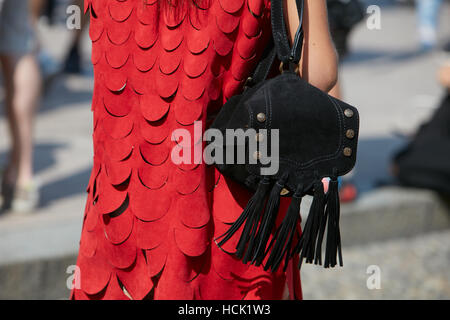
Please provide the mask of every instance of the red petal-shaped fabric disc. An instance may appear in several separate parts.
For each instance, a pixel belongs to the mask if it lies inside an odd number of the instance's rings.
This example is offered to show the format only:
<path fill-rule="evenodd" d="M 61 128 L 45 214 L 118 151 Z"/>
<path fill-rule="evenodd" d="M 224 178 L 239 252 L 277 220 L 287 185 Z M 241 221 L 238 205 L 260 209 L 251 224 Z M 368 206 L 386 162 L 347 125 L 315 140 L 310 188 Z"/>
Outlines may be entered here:
<path fill-rule="evenodd" d="M 223 299 L 228 300 L 240 300 L 244 297 L 244 293 L 242 292 L 241 288 L 237 289 L 235 288 L 236 284 L 233 280 L 225 280 L 221 278 L 214 272 L 211 269 L 206 279 L 202 279 L 203 281 L 199 282 L 198 293 L 199 299 L 204 300 L 219 300 Z"/>
<path fill-rule="evenodd" d="M 156 86 L 158 94 L 163 98 L 169 98 L 175 94 L 178 88 L 178 78 L 172 75 L 165 75 L 159 72 L 156 77 Z"/>
<path fill-rule="evenodd" d="M 101 295 L 98 299 L 107 300 L 130 300 L 130 298 L 125 295 L 123 290 L 120 286 L 116 275 L 112 274 L 111 278 L 107 287 L 104 291 L 96 296 Z M 93 298 L 97 301 L 97 297 Z"/>
<path fill-rule="evenodd" d="M 202 151 L 203 139 L 203 131 L 204 123 L 199 121 L 191 125 L 182 126 L 178 126 L 172 133 L 171 139 L 183 148 L 190 152 L 192 156 L 191 162 L 187 163 L 188 164 L 192 163 L 197 164 L 202 162 L 202 157 L 203 149 Z M 196 158 L 194 152 L 198 152 L 199 153 Z"/>
<path fill-rule="evenodd" d="M 83 6 L 84 10 L 83 11 L 85 15 L 89 9 L 91 0 L 83 0 Z"/>
<path fill-rule="evenodd" d="M 129 58 L 129 56 L 128 49 L 124 46 L 110 45 L 105 55 L 107 63 L 113 68 L 116 69 L 122 68 L 127 62 Z"/>
<path fill-rule="evenodd" d="M 259 20 L 251 15 L 246 15 L 242 18 L 241 23 L 241 27 L 243 31 L 248 38 L 255 37 L 261 34 L 261 28 Z"/>
<path fill-rule="evenodd" d="M 192 0 L 194 4 L 197 8 L 202 9 L 199 11 L 204 11 L 210 8 L 211 4 L 211 0 Z"/>
<path fill-rule="evenodd" d="M 147 72 L 152 69 L 156 61 L 156 54 L 154 50 L 144 50 L 139 48 L 133 51 L 133 61 L 135 66 L 139 71 L 143 72 Z"/>
<path fill-rule="evenodd" d="M 110 15 L 112 19 L 118 22 L 122 22 L 128 19 L 131 15 L 133 9 L 133 5 L 132 1 L 109 1 L 109 7 L 108 5 Z"/>
<path fill-rule="evenodd" d="M 214 34 L 213 39 L 214 48 L 217 54 L 221 56 L 225 56 L 229 54 L 231 51 L 233 47 L 234 43 L 231 37 L 231 36 L 222 33 L 222 32 L 218 32 Z"/>
<path fill-rule="evenodd" d="M 190 171 L 183 171 L 179 169 L 176 170 L 173 177 L 173 180 L 177 190 L 180 194 L 187 195 L 193 193 L 199 187 L 203 177 L 203 166 L 200 166 L 194 170 Z"/>
<path fill-rule="evenodd" d="M 157 190 L 152 190 L 142 185 L 142 183 L 137 179 L 132 177 L 132 181 L 130 185 L 130 205 L 133 212 L 138 219 L 145 221 L 154 221 L 162 218 L 169 210 L 172 200 L 172 194 L 164 187 Z"/>
<path fill-rule="evenodd" d="M 216 55 L 210 65 L 210 69 L 213 76 L 217 78 L 223 76 L 225 72 L 229 70 L 231 62 L 231 57 L 229 56 L 224 57 Z"/>
<path fill-rule="evenodd" d="M 206 169 L 208 180 L 207 178 L 206 185 L 206 190 L 209 192 L 213 192 L 216 187 L 217 187 L 219 182 L 221 179 L 221 175 L 219 171 L 214 167 L 212 166 L 208 166 Z M 212 171 L 214 172 L 209 172 Z"/>
<path fill-rule="evenodd" d="M 133 128 L 133 120 L 128 116 L 119 117 L 115 116 L 112 116 L 108 114 L 102 120 L 102 127 L 106 134 L 108 134 L 111 138 L 115 139 L 119 139 L 124 138 L 132 132 Z"/>
<path fill-rule="evenodd" d="M 94 204 L 91 204 L 90 208 L 87 212 L 86 216 L 86 220 L 84 222 L 84 227 L 86 230 L 87 231 L 93 231 L 97 225 L 100 216 L 99 212 Z"/>
<path fill-rule="evenodd" d="M 115 92 L 119 92 L 123 91 L 126 87 L 127 83 L 127 78 L 126 74 L 121 70 L 123 69 L 116 69 L 109 67 L 106 72 L 106 69 L 103 78 L 105 85 L 110 91 Z M 107 74 L 108 76 L 105 75 Z"/>
<path fill-rule="evenodd" d="M 161 119 L 166 115 L 169 110 L 170 105 L 159 96 L 154 94 L 145 94 L 140 96 L 140 106 L 141 112 L 145 119 L 149 121 L 157 121 Z"/>
<path fill-rule="evenodd" d="M 165 215 L 165 216 L 158 220 L 148 222 L 136 219 L 135 225 L 135 229 L 137 240 L 137 244 L 139 248 L 148 250 L 153 249 L 159 246 L 163 241 L 167 241 L 167 238 L 170 226 L 171 218 L 169 215 Z"/>
<path fill-rule="evenodd" d="M 177 164 L 177 165 L 180 170 L 187 171 L 195 170 L 200 164 L 192 163 L 180 163 L 182 164 Z"/>
<path fill-rule="evenodd" d="M 224 33 L 231 33 L 236 30 L 238 26 L 240 21 L 240 17 L 235 15 L 230 14 L 224 11 L 219 10 L 216 15 L 216 21 L 218 29 Z"/>
<path fill-rule="evenodd" d="M 249 39 L 245 36 L 241 36 L 243 37 L 236 42 L 236 47 L 237 51 L 242 59 L 246 59 L 247 60 L 249 59 L 256 54 L 256 45 L 259 41 L 261 37 L 254 37 Z"/>
<path fill-rule="evenodd" d="M 213 77 L 208 87 L 208 96 L 209 96 L 211 100 L 215 101 L 215 100 L 219 99 L 221 91 L 221 87 L 222 79 L 221 77 L 215 78 L 217 77 Z"/>
<path fill-rule="evenodd" d="M 252 194 L 246 189 L 230 179 L 222 176 L 218 183 L 218 184 L 213 193 L 213 213 L 215 218 L 225 223 L 234 223 L 242 212 L 247 204 Z"/>
<path fill-rule="evenodd" d="M 210 41 L 210 36 L 208 32 L 206 31 L 199 31 L 195 29 L 191 29 L 193 30 L 187 35 L 186 42 L 189 51 L 194 54 L 199 54 L 203 52 L 208 48 Z"/>
<path fill-rule="evenodd" d="M 104 53 L 103 46 L 100 45 L 99 42 L 96 42 L 92 44 L 91 57 L 91 61 L 94 66 L 99 63 L 99 62 L 103 56 Z"/>
<path fill-rule="evenodd" d="M 180 8 L 179 10 L 164 10 L 164 12 L 162 16 L 166 25 L 167 26 L 171 28 L 175 28 L 177 27 L 183 22 L 186 15 L 186 5 L 184 5 L 184 8 Z"/>
<path fill-rule="evenodd" d="M 132 134 L 126 137 L 121 139 L 105 139 L 108 141 L 105 145 L 106 156 L 110 157 L 111 160 L 120 161 L 125 159 L 129 157 L 132 152 L 134 148 L 132 140 Z"/>
<path fill-rule="evenodd" d="M 110 43 L 117 45 L 124 45 L 126 41 L 130 38 L 131 32 L 132 31 L 129 23 L 121 23 L 112 21 L 106 26 L 107 30 L 107 37 Z"/>
<path fill-rule="evenodd" d="M 172 167 L 169 166 L 169 162 L 167 162 L 160 166 L 153 166 L 143 162 L 141 166 L 138 170 L 138 175 L 143 185 L 150 189 L 156 190 L 161 188 L 167 183 L 169 172 Z"/>
<path fill-rule="evenodd" d="M 184 63 L 183 65 L 185 73 L 190 77 L 193 78 L 199 77 L 201 75 L 206 71 L 208 64 L 208 62 L 203 55 L 195 55 L 187 54 L 189 55 L 185 55 Z"/>
<path fill-rule="evenodd" d="M 139 103 L 138 96 L 131 88 L 126 87 L 121 91 L 113 91 L 103 90 L 102 94 L 104 105 L 106 109 L 110 114 L 114 116 L 121 117 L 128 115 L 132 109 L 136 107 Z"/>
<path fill-rule="evenodd" d="M 175 209 L 178 215 L 181 222 L 186 226 L 190 228 L 200 228 L 206 225 L 210 220 L 210 210 L 207 197 L 209 196 L 203 192 L 198 190 L 191 195 L 187 196 L 182 196 L 177 199 L 175 205 Z"/>
<path fill-rule="evenodd" d="M 150 122 L 143 118 L 143 117 L 139 120 L 139 124 L 140 132 L 143 138 L 148 142 L 152 144 L 159 144 L 163 142 L 169 135 L 171 126 L 170 114 L 166 114 L 161 120 L 155 121 Z"/>
<path fill-rule="evenodd" d="M 95 206 L 97 211 L 103 214 L 107 214 L 112 212 L 118 209 L 122 205 L 125 200 L 127 196 L 127 192 L 120 191 L 116 188 L 108 181 L 105 173 L 100 173 L 98 181 L 99 197 L 97 202 Z"/>
<path fill-rule="evenodd" d="M 208 257 L 206 256 L 210 253 L 206 252 L 204 255 L 196 257 L 190 257 L 186 255 L 180 250 L 176 247 L 173 247 L 168 256 L 165 268 L 165 272 L 172 273 L 176 275 L 178 281 L 189 282 L 193 281 L 203 270 L 207 270 L 208 265 L 207 261 Z"/>
<path fill-rule="evenodd" d="M 104 25 L 102 21 L 103 20 L 92 18 L 90 19 L 89 34 L 90 38 L 92 42 L 95 42 L 99 40 L 102 35 L 104 31 Z"/>
<path fill-rule="evenodd" d="M 103 290 L 107 285 L 110 279 L 111 275 L 111 267 L 106 261 L 103 256 L 97 254 L 90 258 L 85 257 L 82 255 L 79 256 L 78 265 L 80 269 L 80 282 L 82 290 L 86 293 L 92 295 L 97 293 Z"/>
<path fill-rule="evenodd" d="M 242 81 L 247 79 L 250 74 L 251 66 L 254 64 L 255 60 L 254 61 L 255 56 L 252 56 L 249 60 L 245 60 L 237 54 L 237 56 L 233 63 L 231 67 L 231 73 L 234 79 L 238 81 Z"/>
<path fill-rule="evenodd" d="M 143 158 L 146 162 L 152 165 L 157 166 L 158 166 L 162 164 L 167 161 L 169 156 L 170 150 L 167 144 L 163 142 L 163 143 L 156 145 L 151 144 L 147 142 L 143 142 L 140 146 L 140 151 Z"/>
<path fill-rule="evenodd" d="M 134 216 L 129 207 L 125 209 L 125 211 L 120 214 L 116 215 L 111 215 L 113 214 L 103 216 L 105 234 L 108 240 L 114 244 L 118 244 L 122 243 L 127 240 L 131 233 L 133 228 Z"/>
<path fill-rule="evenodd" d="M 191 78 L 185 75 L 182 79 L 182 92 L 184 97 L 188 100 L 194 101 L 195 100 L 199 99 L 203 94 L 205 90 L 205 86 L 207 85 L 206 79 L 211 78 L 206 74 L 208 73 L 202 73 L 204 74 L 197 78 Z"/>
<path fill-rule="evenodd" d="M 241 80 L 242 81 L 237 80 L 232 77 L 229 77 L 225 82 L 227 83 L 226 84 L 223 89 L 223 95 L 228 99 L 235 95 L 236 94 L 241 90 L 242 90 L 243 82 L 245 81 Z"/>
<path fill-rule="evenodd" d="M 208 25 L 208 19 L 209 15 L 208 14 L 209 12 L 205 10 L 189 10 L 189 21 L 192 27 L 196 29 L 196 30 L 200 30 L 206 28 Z M 211 0 L 207 0 L 205 1 L 209 1 Z"/>
<path fill-rule="evenodd" d="M 229 13 L 234 13 L 238 11 L 238 10 L 242 8 L 244 1 L 245 0 L 219 0 L 220 5 L 224 11 L 228 12 Z"/>
<path fill-rule="evenodd" d="M 161 72 L 167 75 L 174 73 L 178 68 L 181 62 L 181 56 L 180 52 L 176 51 L 173 51 L 169 52 L 162 52 L 159 56 L 159 68 Z"/>
<path fill-rule="evenodd" d="M 132 232 L 130 236 L 125 242 L 115 245 L 105 238 L 100 245 L 99 249 L 101 248 L 106 256 L 109 263 L 113 266 L 120 269 L 125 269 L 131 266 L 135 262 L 137 251 L 135 236 Z"/>
<path fill-rule="evenodd" d="M 85 229 L 83 229 L 82 235 L 80 243 L 79 253 L 89 258 L 94 256 L 96 252 L 97 246 L 97 236 L 95 232 L 90 232 Z"/>
<path fill-rule="evenodd" d="M 146 250 L 145 253 L 147 261 L 147 270 L 149 277 L 153 277 L 159 274 L 163 269 L 167 260 L 167 258 L 168 246 L 166 241 L 163 241 L 159 246 L 155 248 L 150 250 Z"/>
<path fill-rule="evenodd" d="M 158 16 L 158 7 L 156 4 L 157 0 L 149 0 L 145 1 L 139 1 L 137 4 L 137 17 L 139 21 L 143 24 L 147 25 L 154 24 Z"/>
<path fill-rule="evenodd" d="M 190 101 L 181 96 L 178 96 L 173 103 L 174 110 L 176 119 L 180 124 L 185 125 L 190 125 L 200 118 L 202 114 L 204 106 L 202 99 L 194 101 Z"/>
<path fill-rule="evenodd" d="M 130 177 L 132 169 L 130 161 L 125 160 L 119 161 L 112 160 L 111 158 L 108 158 L 105 163 L 105 167 L 109 182 L 113 185 L 117 186 L 123 183 Z"/>
<path fill-rule="evenodd" d="M 170 29 L 166 28 L 163 27 L 161 31 L 160 40 L 163 48 L 168 51 L 172 51 L 178 48 L 183 40 L 184 36 L 180 29 L 178 28 L 174 29 Z"/>
<path fill-rule="evenodd" d="M 124 99 L 128 100 L 128 97 L 121 98 L 121 94 L 124 92 L 115 93 L 108 90 L 105 90 L 103 94 L 103 103 L 106 110 L 112 117 L 124 117 L 128 115 L 133 107 L 133 106 L 130 102 L 132 101 L 123 101 Z M 109 131 L 104 133 L 110 135 Z"/>
<path fill-rule="evenodd" d="M 209 240 L 209 230 L 208 225 L 201 228 L 190 228 L 180 224 L 175 227 L 174 233 L 175 235 L 175 240 L 179 249 L 186 255 L 193 257 L 197 257 L 203 254 L 210 243 Z"/>
<path fill-rule="evenodd" d="M 247 7 L 249 11 L 253 17 L 260 18 L 264 12 L 264 1 L 258 0 L 248 0 L 247 3 Z M 247 15 L 246 15 L 244 16 L 249 16 Z"/>
<path fill-rule="evenodd" d="M 135 93 L 139 95 L 143 95 L 151 92 L 153 95 L 155 90 L 155 84 L 150 81 L 151 77 L 151 73 L 152 75 L 155 70 L 154 66 L 150 71 L 146 72 L 139 71 L 138 69 L 134 68 L 130 68 L 131 70 L 129 72 L 130 86 L 129 86 Z"/>
<path fill-rule="evenodd" d="M 194 291 L 192 286 L 190 282 L 181 283 L 178 279 L 178 275 L 173 272 L 169 273 L 163 272 L 160 279 L 159 278 L 157 289 L 154 296 L 155 300 L 180 300 L 184 299 L 188 300 L 192 300 L 194 295 Z M 173 283 L 177 283 L 177 285 L 173 287 Z"/>
<path fill-rule="evenodd" d="M 153 284 L 151 280 L 147 275 L 147 267 L 144 255 L 144 253 L 139 249 L 135 263 L 130 267 L 126 269 L 122 270 L 117 270 L 117 276 L 127 291 L 131 296 L 135 300 L 140 300 L 146 297 L 150 291 L 153 287 Z"/>
<path fill-rule="evenodd" d="M 147 25 L 145 25 L 137 23 L 136 25 L 135 23 L 134 34 L 135 40 L 138 46 L 145 49 L 151 48 L 155 43 L 158 38 L 158 33 L 157 29 L 153 24 Z"/>
<path fill-rule="evenodd" d="M 236 279 L 236 275 L 241 275 L 249 266 L 245 265 L 234 256 L 221 250 L 217 245 L 213 242 L 211 246 L 212 266 L 213 271 L 222 279 L 232 281 Z"/>

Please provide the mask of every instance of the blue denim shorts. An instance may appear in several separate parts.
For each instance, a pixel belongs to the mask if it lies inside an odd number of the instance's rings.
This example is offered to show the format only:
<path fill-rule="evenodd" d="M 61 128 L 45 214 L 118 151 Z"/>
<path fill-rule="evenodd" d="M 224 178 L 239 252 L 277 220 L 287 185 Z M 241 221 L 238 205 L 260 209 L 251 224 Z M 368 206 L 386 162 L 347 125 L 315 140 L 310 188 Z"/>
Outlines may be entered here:
<path fill-rule="evenodd" d="M 37 43 L 36 36 L 31 23 L 28 1 L 22 0 L 0 0 L 0 54 L 19 55 L 23 55 L 31 53 L 36 49 Z"/>

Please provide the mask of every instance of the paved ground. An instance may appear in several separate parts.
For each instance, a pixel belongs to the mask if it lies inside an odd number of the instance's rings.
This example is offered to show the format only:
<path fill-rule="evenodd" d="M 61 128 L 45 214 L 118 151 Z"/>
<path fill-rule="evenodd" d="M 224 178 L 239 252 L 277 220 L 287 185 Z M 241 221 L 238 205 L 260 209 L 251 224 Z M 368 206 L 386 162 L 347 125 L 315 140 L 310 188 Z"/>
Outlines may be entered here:
<path fill-rule="evenodd" d="M 346 100 L 358 106 L 361 114 L 361 140 L 359 150 L 359 161 L 354 178 L 361 191 L 370 191 L 375 185 L 388 181 L 388 157 L 404 142 L 395 135 L 396 131 L 411 132 L 432 113 L 442 94 L 442 90 L 435 81 L 437 68 L 445 59 L 442 52 L 423 54 L 417 52 L 414 12 L 407 7 L 382 7 L 382 30 L 370 31 L 362 24 L 354 33 L 351 40 L 352 54 L 342 66 L 341 79 Z M 81 226 L 81 221 L 85 198 L 84 190 L 88 180 L 92 161 L 90 100 L 92 87 L 91 71 L 87 65 L 85 76 L 66 76 L 55 79 L 48 91 L 38 116 L 36 130 L 36 164 L 37 176 L 42 183 L 42 205 L 32 216 L 17 216 L 6 214 L 0 215 L 0 266 L 38 259 L 52 259 L 57 256 L 65 256 L 76 253 Z M 307 266 L 303 270 L 305 299 L 327 298 L 380 298 L 450 298 L 449 268 L 450 254 L 448 244 L 450 240 L 450 231 L 444 230 L 436 234 L 421 233 L 407 239 L 395 239 L 345 248 L 345 268 L 339 271 L 323 272 Z M 64 28 L 49 30 L 43 25 L 42 42 L 56 59 L 60 59 L 70 38 Z M 366 284 L 367 277 L 366 270 L 369 265 L 378 265 L 381 271 L 381 290 L 368 290 Z M 441 39 L 450 39 L 450 3 L 442 9 Z M 8 139 L 0 138 L 0 165 L 5 161 Z M 6 125 L 0 110 L 0 136 L 6 137 Z M 86 38 L 84 52 L 89 52 L 88 42 Z M 67 269 L 60 267 L 59 272 L 64 275 Z M 392 222 L 386 220 L 386 228 Z M 359 200 L 364 203 L 365 196 Z M 53 297 L 49 294 L 42 297 Z"/>
<path fill-rule="evenodd" d="M 393 240 L 360 246 L 344 248 L 344 267 L 331 270 L 326 270 L 320 267 L 309 265 L 303 265 L 301 273 L 304 299 L 441 299 L 450 299 L 450 273 L 448 269 L 450 261 L 450 231 L 424 234 L 413 238 Z M 379 290 L 375 278 L 379 273 Z"/>

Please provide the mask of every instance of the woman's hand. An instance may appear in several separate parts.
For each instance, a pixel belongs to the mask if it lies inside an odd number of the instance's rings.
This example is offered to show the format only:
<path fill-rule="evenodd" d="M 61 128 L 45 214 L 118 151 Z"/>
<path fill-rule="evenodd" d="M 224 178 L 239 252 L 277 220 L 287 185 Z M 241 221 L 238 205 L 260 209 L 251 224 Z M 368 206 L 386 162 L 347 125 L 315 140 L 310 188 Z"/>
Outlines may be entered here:
<path fill-rule="evenodd" d="M 327 9 L 325 0 L 305 0 L 305 5 L 304 10 L 303 25 L 305 37 L 302 55 L 300 62 L 300 75 L 311 84 L 326 92 L 332 89 L 337 80 L 338 69 L 337 54 L 329 32 Z M 284 0 L 285 18 L 292 43 L 299 24 L 298 13 L 295 0 Z"/>

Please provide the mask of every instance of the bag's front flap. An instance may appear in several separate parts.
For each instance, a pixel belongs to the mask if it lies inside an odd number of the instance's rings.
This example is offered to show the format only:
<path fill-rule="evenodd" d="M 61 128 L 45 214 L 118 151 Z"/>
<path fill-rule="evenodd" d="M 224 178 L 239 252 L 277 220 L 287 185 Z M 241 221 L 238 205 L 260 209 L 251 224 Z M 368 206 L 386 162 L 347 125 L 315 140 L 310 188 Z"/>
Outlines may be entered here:
<path fill-rule="evenodd" d="M 359 124 L 359 117 L 357 109 L 332 97 L 306 82 L 293 73 L 286 73 L 269 81 L 266 85 L 260 88 L 258 94 L 248 100 L 246 104 L 250 117 L 250 128 L 268 130 L 267 143 L 269 157 L 274 154 L 272 149 L 277 145 L 273 145 L 274 129 L 279 130 L 278 148 L 279 152 L 279 176 L 286 172 L 295 172 L 299 175 L 333 176 L 333 168 L 338 175 L 342 175 L 350 171 L 355 164 Z M 248 170 L 254 174 L 259 174 L 262 164 L 248 165 Z M 277 158 L 271 157 L 274 162 Z"/>

